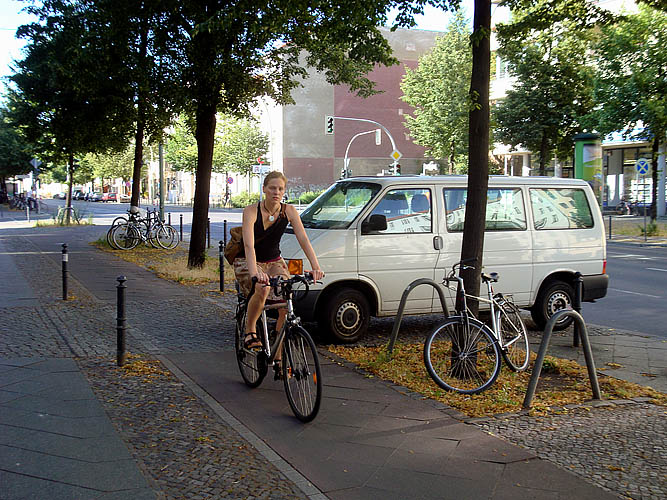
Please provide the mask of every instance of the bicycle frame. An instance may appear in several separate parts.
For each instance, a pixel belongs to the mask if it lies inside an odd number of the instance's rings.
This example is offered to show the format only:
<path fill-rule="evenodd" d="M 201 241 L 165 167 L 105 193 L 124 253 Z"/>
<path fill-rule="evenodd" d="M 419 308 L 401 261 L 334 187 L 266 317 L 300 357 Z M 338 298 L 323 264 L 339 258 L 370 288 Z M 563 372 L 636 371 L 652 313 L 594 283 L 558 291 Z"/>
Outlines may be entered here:
<path fill-rule="evenodd" d="M 502 349 L 506 349 L 506 347 L 517 341 L 516 338 L 508 343 L 504 343 L 502 337 L 499 333 L 498 327 L 500 320 L 501 309 L 494 293 L 491 279 L 485 279 L 483 280 L 487 287 L 487 298 L 466 293 L 462 278 L 453 274 L 445 278 L 446 287 L 449 288 L 448 283 L 453 280 L 457 282 L 456 297 L 457 314 L 463 315 L 467 322 L 471 314 L 467 306 L 467 297 L 473 298 L 485 304 L 489 304 L 491 319 L 491 330 L 496 341 Z M 498 294 L 502 300 L 505 298 L 502 294 Z"/>

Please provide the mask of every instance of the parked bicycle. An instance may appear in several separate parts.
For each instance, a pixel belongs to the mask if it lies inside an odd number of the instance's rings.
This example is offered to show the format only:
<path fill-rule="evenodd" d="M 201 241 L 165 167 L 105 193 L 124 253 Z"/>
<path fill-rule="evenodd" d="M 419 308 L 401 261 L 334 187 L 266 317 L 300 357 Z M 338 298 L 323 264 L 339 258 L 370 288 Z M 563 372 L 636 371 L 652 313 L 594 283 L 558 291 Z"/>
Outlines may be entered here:
<path fill-rule="evenodd" d="M 294 314 L 293 303 L 294 288 L 296 284 L 305 284 L 305 290 L 298 293 L 307 293 L 309 284 L 313 283 L 311 275 L 296 275 L 289 279 L 280 277 L 270 278 L 269 283 L 277 295 L 283 297 L 286 303 L 266 304 L 255 328 L 262 344 L 261 349 L 257 350 L 246 348 L 244 343 L 247 305 L 254 292 L 257 281 L 254 277 L 251 291 L 247 298 L 239 292 L 237 296 L 235 343 L 237 362 L 244 382 L 251 388 L 257 388 L 266 376 L 269 366 L 278 367 L 277 376 L 282 377 L 288 401 L 293 412 L 298 419 L 304 422 L 312 421 L 318 413 L 322 394 L 322 380 L 318 355 L 313 341 L 308 333 L 301 325 L 300 318 Z M 267 310 L 287 307 L 287 317 L 280 331 L 270 328 L 267 318 Z M 282 355 L 279 366 L 276 357 L 279 351 Z"/>
<path fill-rule="evenodd" d="M 129 250 L 136 247 L 141 242 L 147 243 L 156 248 L 173 249 L 178 245 L 178 236 L 176 230 L 171 225 L 167 224 L 159 217 L 157 209 L 147 211 L 145 217 L 142 217 L 139 211 L 130 209 L 127 218 L 122 216 L 115 219 L 107 233 L 107 241 L 111 247 L 118 249 Z"/>
<path fill-rule="evenodd" d="M 492 283 L 499 281 L 497 273 L 486 275 L 482 274 L 482 280 L 487 286 L 487 300 L 480 296 L 474 298 L 490 305 L 490 327 L 472 315 L 467 306 L 467 297 L 473 297 L 465 293 L 463 280 L 457 270 L 471 268 L 462 263 L 456 263 L 444 280 L 446 287 L 452 282 L 456 282 L 456 315 L 450 316 L 430 333 L 424 345 L 424 360 L 427 371 L 433 380 L 442 388 L 466 394 L 478 393 L 490 387 L 496 381 L 501 369 L 501 356 L 513 371 L 524 371 L 529 365 L 529 346 L 526 328 L 518 309 L 511 300 L 511 296 L 493 292 Z"/>

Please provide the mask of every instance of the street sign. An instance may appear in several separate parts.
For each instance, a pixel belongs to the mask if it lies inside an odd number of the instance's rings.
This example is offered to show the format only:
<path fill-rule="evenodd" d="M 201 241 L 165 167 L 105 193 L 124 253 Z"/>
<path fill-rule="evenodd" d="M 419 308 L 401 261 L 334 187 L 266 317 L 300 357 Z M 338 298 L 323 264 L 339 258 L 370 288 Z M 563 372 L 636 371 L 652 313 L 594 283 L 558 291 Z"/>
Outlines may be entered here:
<path fill-rule="evenodd" d="M 394 149 L 390 155 L 390 156 L 394 161 L 398 161 L 402 156 L 402 153 L 396 149 Z"/>
<path fill-rule="evenodd" d="M 270 172 L 271 168 L 270 166 L 260 165 L 253 165 L 252 170 L 253 174 L 265 174 L 269 172 Z"/>
<path fill-rule="evenodd" d="M 35 168 L 39 167 L 42 163 L 39 159 L 35 158 L 32 158 L 30 161 L 31 166 L 32 166 Z"/>
<path fill-rule="evenodd" d="M 648 174 L 650 168 L 650 164 L 646 158 L 639 158 L 636 162 L 635 166 L 636 170 L 640 175 L 644 175 Z"/>
<path fill-rule="evenodd" d="M 226 182 L 231 185 L 234 181 L 232 177 L 227 177 Z"/>

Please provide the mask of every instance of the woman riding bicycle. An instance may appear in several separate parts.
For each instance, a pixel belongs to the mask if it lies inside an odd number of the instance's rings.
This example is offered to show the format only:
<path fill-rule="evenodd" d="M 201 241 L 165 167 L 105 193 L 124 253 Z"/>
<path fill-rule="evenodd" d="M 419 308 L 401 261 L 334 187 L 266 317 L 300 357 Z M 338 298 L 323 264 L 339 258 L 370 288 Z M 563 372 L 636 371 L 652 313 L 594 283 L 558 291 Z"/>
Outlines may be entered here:
<path fill-rule="evenodd" d="M 297 210 L 291 205 L 281 203 L 286 187 L 287 179 L 281 172 L 271 171 L 264 180 L 263 187 L 264 199 L 258 203 L 247 206 L 243 212 L 242 236 L 245 247 L 234 261 L 234 271 L 242 293 L 248 297 L 252 287 L 252 278 L 256 278 L 259 284 L 267 285 L 270 277 L 282 276 L 289 279 L 288 268 L 280 253 L 279 243 L 288 223 L 292 226 L 296 237 L 311 265 L 313 281 L 325 277 L 304 228 Z M 247 349 L 259 349 L 262 344 L 256 332 L 256 325 L 266 300 L 283 301 L 275 295 L 270 287 L 261 286 L 256 288 L 248 304 L 244 343 Z M 276 330 L 280 331 L 287 313 L 286 309 L 280 308 Z"/>

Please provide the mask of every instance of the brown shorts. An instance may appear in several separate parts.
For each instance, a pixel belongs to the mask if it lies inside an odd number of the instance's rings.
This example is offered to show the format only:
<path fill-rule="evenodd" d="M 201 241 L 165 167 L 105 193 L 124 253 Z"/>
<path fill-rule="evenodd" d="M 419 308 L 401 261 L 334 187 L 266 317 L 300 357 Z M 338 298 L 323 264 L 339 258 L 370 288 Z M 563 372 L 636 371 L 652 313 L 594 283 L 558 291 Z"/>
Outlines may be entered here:
<path fill-rule="evenodd" d="M 247 265 L 245 258 L 238 258 L 234 260 L 234 270 L 241 292 L 247 297 L 252 287 L 251 277 Z M 281 276 L 287 279 L 290 277 L 287 265 L 281 256 L 280 259 L 270 262 L 257 262 L 257 267 L 270 277 L 274 277 Z M 272 289 L 267 300 L 281 302 L 285 300 L 281 297 L 276 296 Z"/>

